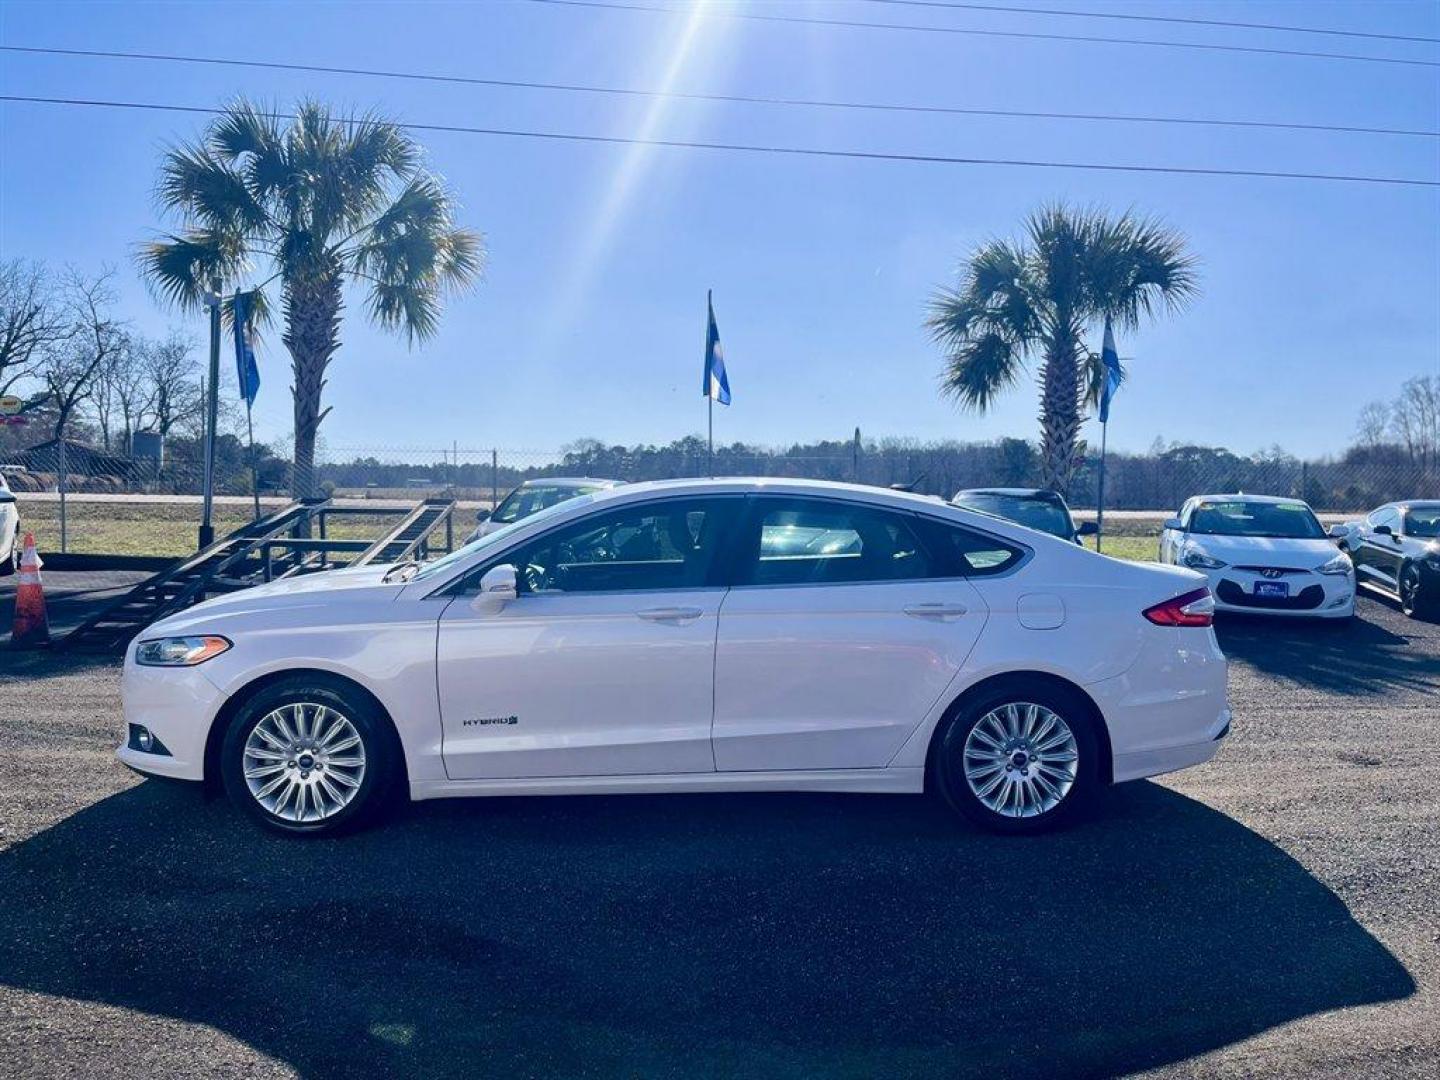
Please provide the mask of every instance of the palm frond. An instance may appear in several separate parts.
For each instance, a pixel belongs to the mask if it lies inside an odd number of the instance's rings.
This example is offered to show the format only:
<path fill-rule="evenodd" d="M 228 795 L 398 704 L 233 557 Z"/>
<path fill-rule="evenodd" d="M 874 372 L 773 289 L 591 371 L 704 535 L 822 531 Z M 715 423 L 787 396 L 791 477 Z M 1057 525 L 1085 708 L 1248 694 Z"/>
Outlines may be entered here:
<path fill-rule="evenodd" d="M 1098 409 L 1106 377 L 1106 368 L 1100 354 L 1087 351 L 1083 359 L 1084 369 L 1084 384 L 1083 401 L 1086 406 L 1092 409 Z M 1128 369 L 1122 361 L 1120 368 L 1120 385 L 1123 385 L 1129 374 Z"/>
<path fill-rule="evenodd" d="M 243 268 L 244 248 L 233 237 L 207 232 L 194 232 L 181 236 L 174 235 L 142 245 L 138 257 L 142 276 L 162 300 L 183 310 L 194 310 L 202 307 L 212 279 L 234 279 Z"/>
<path fill-rule="evenodd" d="M 1022 356 L 1010 341 L 995 332 L 966 339 L 950 351 L 941 378 L 942 393 L 957 399 L 963 406 L 982 412 L 990 408 L 999 395 L 1015 383 L 1023 371 Z"/>
<path fill-rule="evenodd" d="M 373 285 L 367 306 L 371 316 L 383 329 L 404 330 L 408 342 L 412 344 L 429 338 L 435 333 L 442 307 L 439 289 L 431 282 L 399 281 L 395 282 L 377 282 Z"/>
<path fill-rule="evenodd" d="M 175 145 L 165 152 L 156 196 L 163 206 L 177 212 L 186 223 L 212 230 L 259 230 L 267 224 L 267 215 L 248 189 L 242 176 L 213 154 L 208 147 L 196 145 Z"/>

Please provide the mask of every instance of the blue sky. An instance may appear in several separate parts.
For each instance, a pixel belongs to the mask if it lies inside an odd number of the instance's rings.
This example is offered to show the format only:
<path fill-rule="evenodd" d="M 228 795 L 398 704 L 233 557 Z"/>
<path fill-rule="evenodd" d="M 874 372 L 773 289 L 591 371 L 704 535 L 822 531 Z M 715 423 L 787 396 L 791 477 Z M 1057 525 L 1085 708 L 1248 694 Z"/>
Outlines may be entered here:
<path fill-rule="evenodd" d="M 1343 450 L 1363 402 L 1392 395 L 1407 376 L 1440 372 L 1440 189 L 789 158 L 689 150 L 648 150 L 436 133 L 423 135 L 430 163 L 459 194 L 462 222 L 485 232 L 490 260 L 484 285 L 452 304 L 439 336 L 418 350 L 367 326 L 356 298 L 330 376 L 322 438 L 331 449 L 449 446 L 550 450 L 583 435 L 614 442 L 660 442 L 705 428 L 700 383 L 706 288 L 712 288 L 736 403 L 717 413 L 716 438 L 773 444 L 850 434 L 963 439 L 1035 435 L 1036 390 L 1026 382 L 984 418 L 960 411 L 936 394 L 940 358 L 921 328 L 927 298 L 977 241 L 1013 232 L 1029 210 L 1052 198 L 1156 212 L 1187 233 L 1203 264 L 1203 297 L 1187 312 L 1119 342 L 1133 373 L 1112 414 L 1111 446 L 1140 449 L 1158 437 L 1252 450 L 1275 443 L 1305 455 Z M 1023 109 L 1200 116 L 1440 129 L 1440 81 L 1429 67 L 707 19 L 690 29 L 681 17 L 515 3 L 0 4 L 2 43 L 165 52 L 705 92 Z M 418 122 L 950 155 L 1372 174 L 1440 179 L 1440 139 L 898 114 L 636 99 L 236 69 L 0 54 L 0 93 L 214 105 L 239 92 L 286 106 L 305 94 Z M 199 132 L 202 117 L 0 103 L 0 253 L 89 267 L 117 265 L 125 315 L 146 333 L 185 325 L 200 344 L 204 328 L 158 306 L 137 278 L 130 253 L 162 223 L 151 198 L 160 148 Z M 1019 30 L 1174 39 L 1440 59 L 1440 47 L 1288 34 L 873 5 L 755 2 L 741 10 Z M 1440 4 L 1416 2 L 1088 3 L 1074 7 L 1440 35 Z M 277 338 L 263 348 L 257 435 L 279 439 L 289 434 L 288 358 Z"/>

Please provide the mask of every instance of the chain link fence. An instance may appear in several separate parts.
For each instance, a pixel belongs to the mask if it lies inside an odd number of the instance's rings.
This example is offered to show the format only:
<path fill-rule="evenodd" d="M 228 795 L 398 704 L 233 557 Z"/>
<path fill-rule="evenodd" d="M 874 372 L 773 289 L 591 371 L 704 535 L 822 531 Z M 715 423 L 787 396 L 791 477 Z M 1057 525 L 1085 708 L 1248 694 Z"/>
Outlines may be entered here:
<path fill-rule="evenodd" d="M 738 445 L 716 448 L 712 459 L 703 440 L 694 437 L 663 445 L 607 446 L 589 439 L 557 450 L 440 446 L 320 446 L 311 492 L 343 500 L 414 502 L 427 497 L 456 498 L 463 510 L 490 508 L 518 483 L 550 476 L 585 476 L 630 482 L 711 475 L 811 478 L 907 488 L 948 498 L 963 487 L 1040 485 L 1039 457 L 1032 445 L 1016 438 L 987 443 L 927 443 L 905 439 L 839 440 L 777 450 Z M 178 555 L 194 549 L 205 471 L 199 440 L 175 440 L 154 455 L 118 455 L 76 442 L 47 441 L 0 461 L 27 528 L 34 527 L 43 550 Z M 1350 453 L 1345 459 L 1308 461 L 1282 456 L 1246 456 L 1203 447 L 1176 447 L 1144 454 L 1110 453 L 1106 463 L 1106 509 L 1162 518 L 1193 494 L 1242 492 L 1303 498 L 1324 515 L 1354 515 L 1396 498 L 1440 498 L 1440 463 L 1428 457 Z M 298 490 L 289 461 L 262 447 L 253 460 L 240 441 L 225 435 L 217 447 L 214 475 L 216 531 L 221 534 L 251 519 L 256 509 L 287 502 Z M 1068 501 L 1081 514 L 1095 509 L 1100 463 L 1087 457 L 1072 479 Z"/>

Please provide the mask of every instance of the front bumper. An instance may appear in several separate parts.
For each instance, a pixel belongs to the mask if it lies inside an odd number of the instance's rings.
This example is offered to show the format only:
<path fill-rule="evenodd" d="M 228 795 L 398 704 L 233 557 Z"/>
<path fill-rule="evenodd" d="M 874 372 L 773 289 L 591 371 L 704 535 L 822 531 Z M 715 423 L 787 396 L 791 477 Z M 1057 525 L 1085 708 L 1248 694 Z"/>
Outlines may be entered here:
<path fill-rule="evenodd" d="M 1348 618 L 1355 612 L 1355 580 L 1352 574 L 1318 574 L 1311 570 L 1289 569 L 1276 576 L 1268 576 L 1258 571 L 1229 566 L 1218 570 L 1204 571 L 1219 612 L 1316 618 Z M 1256 584 L 1285 584 L 1288 596 L 1283 597 L 1267 597 L 1256 593 Z"/>
<path fill-rule="evenodd" d="M 122 680 L 122 701 L 125 724 L 121 731 L 116 756 L 122 763 L 139 772 L 176 779 L 203 780 L 205 746 L 211 725 L 224 700 L 223 694 L 204 674 L 202 665 L 192 668 L 143 667 L 134 663 L 132 644 L 126 659 Z M 168 754 L 143 751 L 132 745 L 130 726 L 142 725 L 159 740 Z"/>

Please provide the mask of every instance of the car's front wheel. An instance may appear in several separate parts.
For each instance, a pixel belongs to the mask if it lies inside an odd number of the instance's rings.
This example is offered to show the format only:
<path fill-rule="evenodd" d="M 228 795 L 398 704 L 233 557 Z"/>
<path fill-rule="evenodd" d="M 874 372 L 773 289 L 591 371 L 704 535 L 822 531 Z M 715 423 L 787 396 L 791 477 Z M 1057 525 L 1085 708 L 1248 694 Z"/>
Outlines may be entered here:
<path fill-rule="evenodd" d="M 984 694 L 962 706 L 948 718 L 939 734 L 933 766 L 936 786 L 949 804 L 977 824 L 1000 833 L 1031 833 L 1054 827 L 1074 816 L 1098 784 L 1098 746 L 1088 709 L 1072 694 L 1048 687 L 1029 689 L 1017 685 Z"/>
<path fill-rule="evenodd" d="M 355 827 L 372 818 L 389 799 L 397 766 L 397 748 L 385 720 L 373 703 L 349 687 L 329 681 L 302 677 L 276 682 L 258 692 L 239 709 L 227 731 L 221 751 L 221 771 L 225 788 L 231 800 L 265 827 L 288 834 L 333 834 Z"/>

